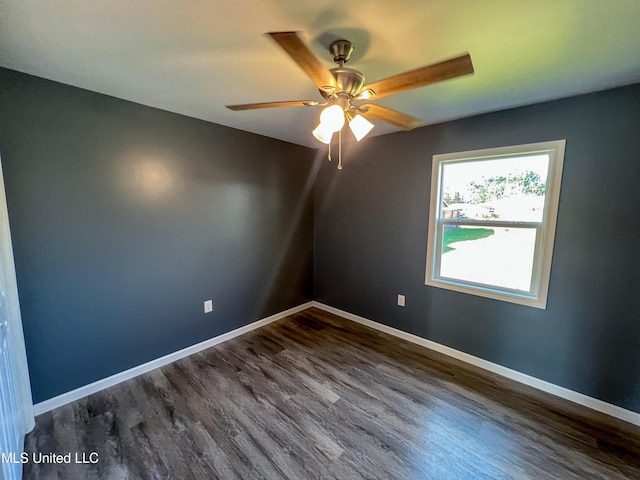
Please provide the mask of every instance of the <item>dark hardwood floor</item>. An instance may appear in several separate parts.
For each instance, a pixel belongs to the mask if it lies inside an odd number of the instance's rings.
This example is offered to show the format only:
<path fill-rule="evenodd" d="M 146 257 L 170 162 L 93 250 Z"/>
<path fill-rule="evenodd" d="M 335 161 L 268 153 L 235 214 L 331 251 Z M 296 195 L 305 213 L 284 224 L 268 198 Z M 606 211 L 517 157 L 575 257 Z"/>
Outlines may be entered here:
<path fill-rule="evenodd" d="M 640 479 L 640 429 L 625 423 L 467 365 L 431 351 L 313 308 L 37 417 L 35 430 L 26 438 L 26 452 L 99 454 L 97 464 L 25 464 L 25 478 L 68 479 L 337 479 Z"/>

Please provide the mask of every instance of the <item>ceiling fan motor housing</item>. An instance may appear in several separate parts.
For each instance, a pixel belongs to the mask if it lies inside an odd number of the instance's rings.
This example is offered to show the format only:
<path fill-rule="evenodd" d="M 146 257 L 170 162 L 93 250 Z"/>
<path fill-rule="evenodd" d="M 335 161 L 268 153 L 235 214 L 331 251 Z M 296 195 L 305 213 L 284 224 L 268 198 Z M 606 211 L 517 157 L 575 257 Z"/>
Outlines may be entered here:
<path fill-rule="evenodd" d="M 354 69 L 343 67 L 338 67 L 330 70 L 336 80 L 336 87 L 333 93 L 336 96 L 347 96 L 350 98 L 354 98 L 358 96 L 365 82 L 365 76 L 359 71 Z"/>

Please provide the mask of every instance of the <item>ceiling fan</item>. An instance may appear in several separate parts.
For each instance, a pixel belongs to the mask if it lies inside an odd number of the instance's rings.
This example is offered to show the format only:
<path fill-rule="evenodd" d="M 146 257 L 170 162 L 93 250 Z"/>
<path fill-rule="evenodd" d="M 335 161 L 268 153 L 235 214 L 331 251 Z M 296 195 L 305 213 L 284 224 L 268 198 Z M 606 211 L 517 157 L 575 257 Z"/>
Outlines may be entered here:
<path fill-rule="evenodd" d="M 269 35 L 302 69 L 318 88 L 325 102 L 321 103 L 314 100 L 304 100 L 269 102 L 235 105 L 226 105 L 230 109 L 236 111 L 276 107 L 299 106 L 325 106 L 320 116 L 320 122 L 313 131 L 314 138 L 330 146 L 333 133 L 339 132 L 339 158 L 341 154 L 341 143 L 342 129 L 345 119 L 358 142 L 375 126 L 364 117 L 381 120 L 405 130 L 410 130 L 421 125 L 421 120 L 394 110 L 371 103 L 360 103 L 364 101 L 379 98 L 461 76 L 474 73 L 473 65 L 469 53 L 464 55 L 409 71 L 366 85 L 364 74 L 358 70 L 343 66 L 348 62 L 354 46 L 348 40 L 340 39 L 331 43 L 329 51 L 338 67 L 330 70 L 326 69 L 321 62 L 309 49 L 297 32 L 270 32 Z M 342 169 L 341 157 L 337 168 Z"/>

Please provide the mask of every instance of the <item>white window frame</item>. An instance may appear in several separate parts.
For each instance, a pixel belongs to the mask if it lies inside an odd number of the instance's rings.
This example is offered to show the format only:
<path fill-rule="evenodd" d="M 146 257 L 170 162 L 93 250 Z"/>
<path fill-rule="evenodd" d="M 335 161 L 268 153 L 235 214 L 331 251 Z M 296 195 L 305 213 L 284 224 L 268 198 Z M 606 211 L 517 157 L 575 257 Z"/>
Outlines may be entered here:
<path fill-rule="evenodd" d="M 437 155 L 433 155 L 429 222 L 427 250 L 425 284 L 431 286 L 455 291 L 529 306 L 542 309 L 546 309 L 557 217 L 566 140 L 553 141 Z M 443 218 L 442 201 L 443 197 L 442 178 L 443 167 L 447 164 L 493 159 L 503 157 L 522 157 L 548 153 L 549 162 L 542 222 L 532 222 Z M 445 225 L 479 226 L 484 227 L 533 228 L 537 229 L 532 275 L 531 290 L 526 292 L 439 276 L 440 267 L 442 230 Z"/>

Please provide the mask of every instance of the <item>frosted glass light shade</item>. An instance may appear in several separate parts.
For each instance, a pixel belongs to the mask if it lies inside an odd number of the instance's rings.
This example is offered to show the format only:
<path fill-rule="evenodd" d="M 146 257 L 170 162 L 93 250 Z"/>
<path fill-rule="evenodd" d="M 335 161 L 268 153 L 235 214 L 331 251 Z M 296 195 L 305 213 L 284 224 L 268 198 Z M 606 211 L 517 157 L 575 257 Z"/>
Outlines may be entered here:
<path fill-rule="evenodd" d="M 361 100 L 372 98 L 376 95 L 375 94 L 371 89 L 365 89 L 358 97 L 358 99 Z"/>
<path fill-rule="evenodd" d="M 321 142 L 327 144 L 331 142 L 333 131 L 321 122 L 317 126 L 312 132 L 315 138 Z"/>
<path fill-rule="evenodd" d="M 351 130 L 357 141 L 359 141 L 363 138 L 373 129 L 374 125 L 362 116 L 358 114 L 349 122 L 349 126 Z"/>
<path fill-rule="evenodd" d="M 345 115 L 343 109 L 338 105 L 331 105 L 323 110 L 320 116 L 320 121 L 326 128 L 331 130 L 331 132 L 335 132 L 339 130 L 343 127 L 345 121 L 344 117 Z"/>

